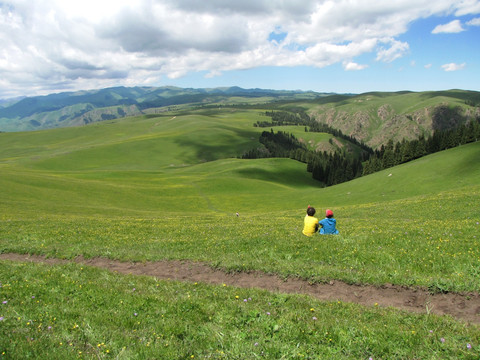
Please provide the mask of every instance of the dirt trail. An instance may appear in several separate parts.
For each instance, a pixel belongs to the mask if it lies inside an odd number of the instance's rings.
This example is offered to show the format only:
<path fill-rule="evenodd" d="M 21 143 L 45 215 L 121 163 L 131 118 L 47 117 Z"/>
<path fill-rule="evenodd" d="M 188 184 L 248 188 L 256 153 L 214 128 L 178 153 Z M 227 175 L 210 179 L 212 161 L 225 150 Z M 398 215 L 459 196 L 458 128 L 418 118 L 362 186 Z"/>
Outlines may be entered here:
<path fill-rule="evenodd" d="M 164 261 L 139 263 L 129 262 L 124 262 L 102 258 L 86 259 L 82 257 L 78 257 L 71 261 L 35 256 L 8 253 L 0 255 L 0 260 L 7 260 L 53 264 L 64 264 L 72 261 L 77 263 L 109 270 L 124 274 L 142 275 L 153 276 L 160 279 L 200 282 L 212 284 L 226 284 L 230 286 L 246 288 L 258 288 L 276 292 L 306 294 L 321 300 L 349 302 L 370 306 L 389 306 L 404 310 L 422 313 L 430 313 L 440 315 L 449 315 L 467 322 L 480 324 L 480 293 L 456 294 L 452 293 L 442 294 L 430 294 L 427 290 L 390 285 L 378 287 L 367 285 L 351 285 L 338 281 L 332 281 L 328 284 L 310 284 L 306 281 L 294 278 L 284 280 L 276 276 L 258 272 L 228 274 L 201 263 L 189 261 Z"/>

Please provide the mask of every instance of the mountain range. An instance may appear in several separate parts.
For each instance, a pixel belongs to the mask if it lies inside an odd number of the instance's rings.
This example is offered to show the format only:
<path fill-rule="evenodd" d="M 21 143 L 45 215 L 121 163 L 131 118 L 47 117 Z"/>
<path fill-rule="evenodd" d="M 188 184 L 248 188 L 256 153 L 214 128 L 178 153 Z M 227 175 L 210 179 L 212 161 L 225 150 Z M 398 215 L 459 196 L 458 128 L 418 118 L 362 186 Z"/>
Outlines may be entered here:
<path fill-rule="evenodd" d="M 268 90 L 262 89 L 243 89 L 239 87 L 232 87 L 208 89 L 198 89 L 170 87 L 116 87 L 105 89 L 73 92 L 67 92 L 35 97 L 20 98 L 16 101 L 3 100 L 0 104 L 0 131 L 24 131 L 83 125 L 93 122 L 117 118 L 144 114 L 147 109 L 167 108 L 171 106 L 188 104 L 199 105 L 228 102 L 238 103 L 247 102 L 251 99 L 256 99 L 261 102 L 268 102 L 276 100 L 313 99 L 326 95 L 313 92 Z"/>
<path fill-rule="evenodd" d="M 378 148 L 389 140 L 398 141 L 415 139 L 422 135 L 429 136 L 436 130 L 452 128 L 469 121 L 480 119 L 480 92 L 461 90 L 418 92 L 405 91 L 397 92 L 372 92 L 360 94 L 340 94 L 293 90 L 247 89 L 231 87 L 204 89 L 169 87 L 114 87 L 105 89 L 59 93 L 50 95 L 4 100 L 0 102 L 0 131 L 8 132 L 40 130 L 63 127 L 80 126 L 95 122 L 133 116 L 182 111 L 208 107 L 214 108 L 231 106 L 253 108 L 261 110 L 276 110 L 305 113 L 316 120 L 357 139 L 374 148 Z"/>

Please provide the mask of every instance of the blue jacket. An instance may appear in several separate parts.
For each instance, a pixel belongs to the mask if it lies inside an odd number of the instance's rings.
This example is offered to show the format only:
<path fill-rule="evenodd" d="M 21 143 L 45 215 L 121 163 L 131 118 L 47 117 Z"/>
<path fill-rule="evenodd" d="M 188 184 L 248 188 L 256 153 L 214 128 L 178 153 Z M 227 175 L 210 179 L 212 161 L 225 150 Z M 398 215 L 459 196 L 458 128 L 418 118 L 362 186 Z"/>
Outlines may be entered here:
<path fill-rule="evenodd" d="M 339 234 L 339 232 L 336 228 L 336 219 L 332 218 L 326 218 L 318 222 L 320 223 L 321 228 L 319 232 L 321 234 Z"/>

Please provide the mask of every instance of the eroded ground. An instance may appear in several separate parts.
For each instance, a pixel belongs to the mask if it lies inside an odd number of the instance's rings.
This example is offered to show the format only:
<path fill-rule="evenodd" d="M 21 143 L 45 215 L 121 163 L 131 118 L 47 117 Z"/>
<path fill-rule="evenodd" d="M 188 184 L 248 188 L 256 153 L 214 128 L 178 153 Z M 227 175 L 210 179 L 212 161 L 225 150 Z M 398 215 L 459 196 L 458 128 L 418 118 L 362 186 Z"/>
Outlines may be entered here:
<path fill-rule="evenodd" d="M 256 288 L 285 293 L 298 293 L 310 295 L 320 300 L 350 302 L 368 306 L 389 306 L 404 310 L 424 313 L 428 312 L 439 315 L 449 315 L 468 322 L 480 324 L 480 293 L 457 294 L 453 293 L 439 294 L 430 294 L 426 289 L 410 288 L 385 284 L 380 287 L 365 285 L 351 285 L 335 280 L 331 281 L 327 284 L 310 284 L 304 280 L 293 278 L 285 280 L 276 276 L 259 272 L 239 273 L 229 274 L 212 268 L 205 264 L 188 261 L 164 261 L 139 263 L 129 262 L 124 262 L 102 258 L 86 259 L 82 257 L 78 257 L 71 261 L 124 274 L 153 276 L 159 279 L 198 282 L 247 288 Z M 40 256 L 34 256 L 8 253 L 0 255 L 0 260 L 25 261 L 53 264 L 64 264 L 70 261 Z"/>

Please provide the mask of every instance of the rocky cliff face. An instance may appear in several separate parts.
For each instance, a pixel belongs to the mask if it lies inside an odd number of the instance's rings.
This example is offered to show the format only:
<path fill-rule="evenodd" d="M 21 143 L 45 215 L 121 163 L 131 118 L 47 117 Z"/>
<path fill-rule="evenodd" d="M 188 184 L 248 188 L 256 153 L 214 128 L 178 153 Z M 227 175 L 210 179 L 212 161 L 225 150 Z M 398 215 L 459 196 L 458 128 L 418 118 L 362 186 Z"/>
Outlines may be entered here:
<path fill-rule="evenodd" d="M 313 110 L 310 114 L 315 120 L 340 130 L 345 134 L 362 141 L 373 148 L 377 148 L 391 139 L 395 142 L 417 139 L 421 135 L 429 136 L 436 130 L 442 130 L 455 127 L 463 123 L 480 118 L 480 107 L 452 106 L 446 103 L 414 110 L 410 112 L 402 113 L 396 112 L 392 105 L 387 103 L 374 108 L 356 110 L 352 107 L 350 111 L 333 108 Z"/>

